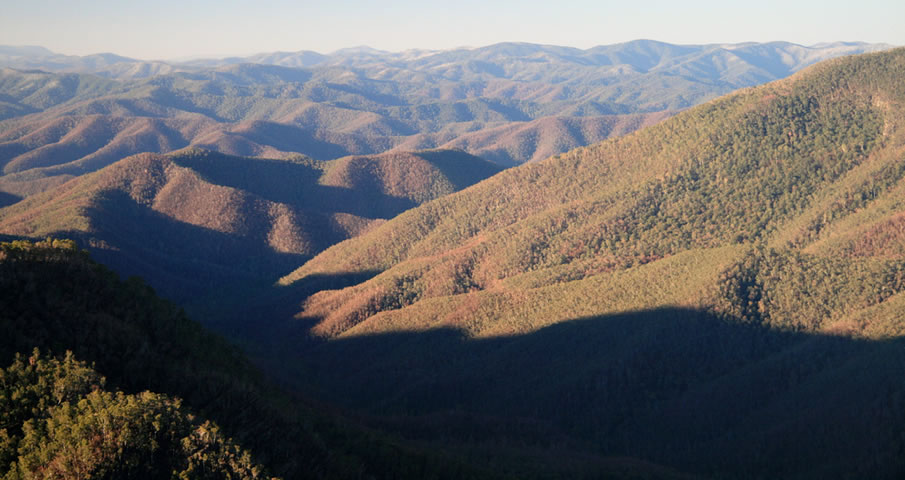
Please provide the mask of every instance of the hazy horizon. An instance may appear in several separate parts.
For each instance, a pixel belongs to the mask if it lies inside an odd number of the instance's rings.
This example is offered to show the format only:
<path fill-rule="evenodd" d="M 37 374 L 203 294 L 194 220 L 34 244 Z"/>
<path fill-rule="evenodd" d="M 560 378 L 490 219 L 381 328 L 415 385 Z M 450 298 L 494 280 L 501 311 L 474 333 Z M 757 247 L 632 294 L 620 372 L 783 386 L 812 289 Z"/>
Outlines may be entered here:
<path fill-rule="evenodd" d="M 719 45 L 730 46 L 738 46 L 750 44 L 788 43 L 807 48 L 816 48 L 823 45 L 834 44 L 873 44 L 877 45 L 886 44 L 896 47 L 904 46 L 897 44 L 889 44 L 885 42 L 869 42 L 855 39 L 849 40 L 829 40 L 808 44 L 803 44 L 780 39 L 767 42 L 748 41 L 734 42 L 675 43 L 651 38 L 638 38 L 614 43 L 593 45 L 589 47 L 578 47 L 571 45 L 540 43 L 514 40 L 482 45 L 464 45 L 447 48 L 426 48 L 414 47 L 398 50 L 388 50 L 380 49 L 367 45 L 351 45 L 328 51 L 320 51 L 308 49 L 295 50 L 279 49 L 246 53 L 195 54 L 166 58 L 145 58 L 126 55 L 115 50 L 98 51 L 81 54 L 74 54 L 55 50 L 44 45 L 34 44 L 6 44 L 0 43 L 0 47 L 21 48 L 42 48 L 48 50 L 54 54 L 81 57 L 110 54 L 129 58 L 141 61 L 186 62 L 194 60 L 213 59 L 239 58 L 265 54 L 311 52 L 329 56 L 345 50 L 368 49 L 391 54 L 396 54 L 408 52 L 424 52 L 428 53 L 461 50 L 475 50 L 502 44 L 519 44 L 563 48 L 572 48 L 583 50 L 642 41 L 648 41 L 683 46 Z"/>
<path fill-rule="evenodd" d="M 506 0 L 489 5 L 475 0 L 466 0 L 446 5 L 423 4 L 409 0 L 373 4 L 356 0 L 321 2 L 273 0 L 251 4 L 240 1 L 216 2 L 209 0 L 182 2 L 163 0 L 152 5 L 104 0 L 87 0 L 78 4 L 56 0 L 6 3 L 0 23 L 0 45 L 37 45 L 65 55 L 115 54 L 145 60 L 172 60 L 252 55 L 266 52 L 307 50 L 326 53 L 362 45 L 393 52 L 416 49 L 445 50 L 513 42 L 566 46 L 584 49 L 642 39 L 688 45 L 783 41 L 807 46 L 826 42 L 851 41 L 905 45 L 905 33 L 898 24 L 905 15 L 905 3 L 880 0 L 864 0 L 853 10 L 849 1 L 824 1 L 784 2 L 773 0 L 741 6 L 711 0 L 677 3 L 658 0 L 644 3 L 569 1 L 553 5 L 543 2 Z"/>

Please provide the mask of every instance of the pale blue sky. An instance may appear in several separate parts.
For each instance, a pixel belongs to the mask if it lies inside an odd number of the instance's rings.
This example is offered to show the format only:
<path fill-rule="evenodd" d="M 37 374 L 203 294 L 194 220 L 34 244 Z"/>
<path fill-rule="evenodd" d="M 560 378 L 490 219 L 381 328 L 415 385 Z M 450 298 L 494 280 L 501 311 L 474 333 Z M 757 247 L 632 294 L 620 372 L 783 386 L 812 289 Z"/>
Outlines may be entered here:
<path fill-rule="evenodd" d="M 440 3 L 427 0 L 374 1 L 352 0 L 291 1 L 287 0 L 161 0 L 141 2 L 126 0 L 0 0 L 0 45 L 41 45 L 61 53 L 81 55 L 106 51 L 144 59 L 164 59 L 193 56 L 245 55 L 260 52 L 310 50 L 326 53 L 340 48 L 363 45 L 394 51 L 416 48 L 440 49 L 461 46 L 481 46 L 504 41 L 517 41 L 573 46 L 582 48 L 643 38 L 683 44 L 783 40 L 803 44 L 833 41 L 867 41 L 905 45 L 905 0 L 752 0 L 741 6 L 731 0 L 624 0 L 620 1 L 566 0 L 448 0 Z"/>

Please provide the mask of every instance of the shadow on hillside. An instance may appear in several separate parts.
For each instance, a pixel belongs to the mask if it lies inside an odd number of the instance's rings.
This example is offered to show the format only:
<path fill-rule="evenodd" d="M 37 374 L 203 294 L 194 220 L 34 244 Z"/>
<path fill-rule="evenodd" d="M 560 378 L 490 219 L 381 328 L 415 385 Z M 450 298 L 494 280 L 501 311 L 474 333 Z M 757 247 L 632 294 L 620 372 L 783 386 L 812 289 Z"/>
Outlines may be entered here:
<path fill-rule="evenodd" d="M 341 289 L 364 282 L 377 275 L 380 271 L 366 271 L 344 274 L 312 275 L 287 286 L 275 287 L 272 282 L 262 282 L 246 286 L 239 295 L 222 298 L 209 298 L 193 302 L 192 317 L 206 322 L 220 332 L 234 339 L 241 339 L 247 354 L 263 363 L 276 361 L 278 367 L 284 358 L 291 357 L 297 353 L 300 345 L 317 342 L 308 335 L 308 329 L 313 324 L 307 323 L 303 326 L 300 321 L 293 318 L 302 308 L 303 301 L 318 291 L 329 289 Z"/>
<path fill-rule="evenodd" d="M 153 102 L 163 107 L 173 109 L 199 114 L 212 119 L 218 122 L 224 123 L 237 120 L 232 118 L 226 118 L 218 114 L 214 109 L 201 106 L 195 103 L 191 97 L 168 88 L 156 87 L 150 91 L 148 99 Z"/>
<path fill-rule="evenodd" d="M 362 191 L 317 184 L 322 171 L 307 164 L 286 161 L 253 159 L 220 155 L 211 153 L 204 156 L 174 158 L 177 164 L 192 169 L 213 183 L 247 191 L 268 200 L 291 205 L 307 210 L 324 214 L 347 213 L 366 218 L 390 218 L 415 206 L 414 202 L 406 198 L 393 197 L 380 192 L 375 188 Z"/>
<path fill-rule="evenodd" d="M 138 275 L 143 278 L 163 296 L 182 304 L 198 301 L 199 296 L 213 292 L 216 297 L 229 298 L 255 286 L 266 285 L 305 262 L 309 257 L 304 255 L 278 252 L 266 247 L 266 231 L 243 237 L 220 232 L 178 221 L 137 203 L 124 193 L 116 191 L 105 192 L 94 207 L 86 210 L 85 215 L 92 219 L 93 235 L 74 232 L 56 235 L 78 239 L 83 246 L 90 245 L 90 237 L 102 238 L 111 248 L 91 248 L 93 257 L 124 276 Z"/>
<path fill-rule="evenodd" d="M 7 206 L 12 205 L 22 200 L 22 197 L 17 196 L 6 192 L 0 192 L 0 209 Z"/>
<path fill-rule="evenodd" d="M 493 163 L 481 157 L 473 157 L 476 161 L 470 161 L 466 164 L 463 160 L 463 156 L 473 156 L 462 151 L 444 149 L 419 152 L 420 156 L 424 158 L 441 171 L 447 177 L 457 190 L 463 189 L 506 169 L 501 165 Z"/>
<path fill-rule="evenodd" d="M 27 240 L 27 238 L 19 235 L 14 235 L 4 234 L 0 233 L 0 242 L 10 242 L 20 240 Z"/>
<path fill-rule="evenodd" d="M 309 157 L 319 160 L 327 160 L 346 156 L 351 154 L 350 148 L 357 150 L 353 145 L 349 145 L 349 138 L 344 138 L 340 136 L 329 141 L 317 138 L 314 130 L 293 125 L 262 121 L 253 121 L 244 129 L 230 132 L 252 142 L 273 147 L 284 152 L 302 152 Z M 377 148 L 370 149 L 365 148 L 370 153 L 376 153 L 381 149 Z"/>
<path fill-rule="evenodd" d="M 833 336 L 786 332 L 729 321 L 702 310 L 664 308 L 562 322 L 529 334 L 503 338 L 469 339 L 456 329 L 441 329 L 418 333 L 394 333 L 338 339 L 299 347 L 294 371 L 283 371 L 284 377 L 308 381 L 297 386 L 372 417 L 372 423 L 412 439 L 452 445 L 496 445 L 503 452 L 505 444 L 554 449 L 568 442 L 564 438 L 592 445 L 597 454 L 643 458 L 687 471 L 724 477 L 757 478 L 895 478 L 905 471 L 905 380 L 905 340 L 869 341 Z"/>
<path fill-rule="evenodd" d="M 7 94 L 0 93 L 0 101 L 6 104 L 3 109 L 0 109 L 0 121 L 22 116 L 38 112 L 39 110 L 29 105 L 25 105 L 18 102 L 16 98 Z"/>
<path fill-rule="evenodd" d="M 785 78 L 791 75 L 795 71 L 785 62 L 789 61 L 777 52 L 770 52 L 767 47 L 762 47 L 756 52 L 746 49 L 738 49 L 733 51 L 733 55 L 737 56 L 746 62 L 750 65 L 769 73 L 770 77 L 762 75 L 758 75 L 759 79 L 761 83 L 775 79 Z"/>

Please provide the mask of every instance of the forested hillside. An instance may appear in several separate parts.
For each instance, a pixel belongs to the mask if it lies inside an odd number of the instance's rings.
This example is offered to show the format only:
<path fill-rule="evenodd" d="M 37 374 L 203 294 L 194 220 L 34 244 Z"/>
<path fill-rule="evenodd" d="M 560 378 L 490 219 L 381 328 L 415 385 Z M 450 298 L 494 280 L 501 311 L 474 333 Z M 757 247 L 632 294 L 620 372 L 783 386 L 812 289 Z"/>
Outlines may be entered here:
<path fill-rule="evenodd" d="M 138 278 L 121 281 L 113 272 L 89 259 L 69 241 L 0 243 L 0 364 L 0 466 L 5 478 L 268 478 L 272 475 L 288 478 L 478 478 L 482 476 L 452 460 L 403 447 L 294 395 L 290 396 L 270 384 L 236 349 L 187 318 L 180 308 L 159 298 Z"/>
<path fill-rule="evenodd" d="M 103 390 L 104 378 L 84 363 L 74 359 L 70 351 L 61 359 L 44 356 L 37 349 L 28 357 L 17 355 L 12 365 L 0 372 L 2 388 L 3 442 L 0 452 L 0 463 L 7 472 L 4 478 L 77 478 L 88 475 L 115 478 L 158 478 L 174 475 L 184 478 L 202 475 L 212 478 L 265 478 L 265 469 L 252 463 L 250 456 L 222 434 L 218 427 L 208 421 L 200 421 L 183 409 L 180 401 L 167 396 L 148 392 L 128 394 Z"/>
<path fill-rule="evenodd" d="M 298 355 L 297 380 L 312 372 L 325 398 L 383 417 L 401 431 L 416 436 L 426 418 L 461 434 L 454 443 L 466 451 L 482 441 L 506 443 L 506 427 L 491 435 L 492 426 L 527 418 L 538 423 L 534 448 L 554 448 L 542 440 L 554 431 L 597 452 L 638 457 L 717 478 L 897 478 L 905 472 L 902 438 L 904 385 L 901 381 L 905 275 L 901 221 L 905 163 L 905 49 L 825 62 L 789 79 L 725 96 L 635 133 L 504 172 L 469 189 L 413 209 L 362 236 L 329 248 L 280 282 L 311 290 L 330 277 L 365 278 L 341 290 L 324 289 L 304 300 L 296 326 L 324 339 Z"/>
<path fill-rule="evenodd" d="M 899 106 L 903 95 L 896 79 L 901 51 L 883 55 L 863 56 L 819 66 L 793 79 L 733 95 L 694 109 L 641 132 L 499 174 L 467 191 L 432 202 L 404 214 L 367 235 L 329 249 L 283 280 L 287 284 L 311 274 L 365 271 L 384 272 L 371 282 L 386 284 L 391 278 L 407 278 L 395 290 L 421 299 L 509 285 L 537 287 L 567 280 L 578 280 L 668 258 L 687 250 L 713 248 L 725 253 L 760 246 L 805 250 L 817 247 L 816 240 L 846 218 L 848 224 L 866 216 L 864 210 L 874 206 L 888 212 L 902 174 Z M 455 272 L 460 274 L 452 284 L 435 283 Z"/>

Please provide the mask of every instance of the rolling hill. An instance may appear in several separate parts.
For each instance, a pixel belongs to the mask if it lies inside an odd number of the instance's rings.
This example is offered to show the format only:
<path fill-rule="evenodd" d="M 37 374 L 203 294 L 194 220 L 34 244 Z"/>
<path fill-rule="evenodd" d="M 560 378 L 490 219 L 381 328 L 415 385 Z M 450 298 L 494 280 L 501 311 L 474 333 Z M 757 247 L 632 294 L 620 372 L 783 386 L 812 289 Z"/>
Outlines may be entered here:
<path fill-rule="evenodd" d="M 8 234 L 32 237 L 60 235 L 71 237 L 92 248 L 99 259 L 126 275 L 140 275 L 171 298 L 183 300 L 218 292 L 225 285 L 244 285 L 249 282 L 269 282 L 293 263 L 300 262 L 337 242 L 359 234 L 413 206 L 466 187 L 499 171 L 499 167 L 459 151 L 443 150 L 348 157 L 325 163 L 303 158 L 275 160 L 231 156 L 202 150 L 189 150 L 168 155 L 144 154 L 128 157 L 91 174 L 84 175 L 0 210 L 0 230 Z"/>
<path fill-rule="evenodd" d="M 521 440 L 540 450 L 555 451 L 554 432 L 602 454 L 637 457 L 715 478 L 821 478 L 825 475 L 897 479 L 902 473 L 903 386 L 900 380 L 905 286 L 902 227 L 905 145 L 904 49 L 824 62 L 788 79 L 727 95 L 634 133 L 503 172 L 464 191 L 421 205 L 366 233 L 329 248 L 280 281 L 282 285 L 317 292 L 306 299 L 295 323 L 296 367 L 283 374 L 321 392 L 324 399 L 364 411 L 406 435 L 422 439 L 424 421 L 446 434 L 452 448 L 475 452 L 479 445 L 507 445 L 513 422 L 535 425 Z M 340 276 L 358 280 L 336 290 L 323 281 Z"/>

